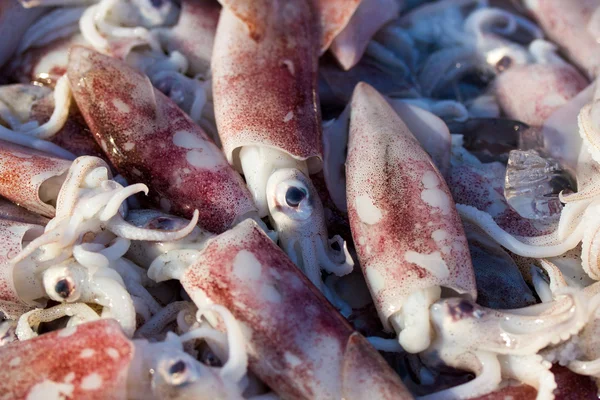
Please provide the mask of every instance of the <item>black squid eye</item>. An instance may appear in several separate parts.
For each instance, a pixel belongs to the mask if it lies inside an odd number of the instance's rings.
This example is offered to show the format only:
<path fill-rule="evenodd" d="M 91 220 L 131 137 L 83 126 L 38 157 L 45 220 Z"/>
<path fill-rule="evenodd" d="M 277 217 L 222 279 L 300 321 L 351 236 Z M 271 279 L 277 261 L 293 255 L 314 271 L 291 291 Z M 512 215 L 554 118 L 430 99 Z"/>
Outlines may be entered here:
<path fill-rule="evenodd" d="M 57 294 L 61 297 L 65 299 L 67 299 L 73 292 L 75 288 L 73 282 L 68 278 L 62 278 L 56 282 L 54 289 Z"/>
<path fill-rule="evenodd" d="M 305 190 L 299 188 L 294 186 L 290 186 L 287 190 L 285 195 L 285 199 L 288 206 L 293 207 L 298 207 L 302 200 L 303 200 L 308 196 Z"/>
<path fill-rule="evenodd" d="M 184 373 L 186 370 L 186 365 L 184 361 L 180 360 L 170 366 L 169 370 L 169 374 L 174 375 L 178 375 Z"/>

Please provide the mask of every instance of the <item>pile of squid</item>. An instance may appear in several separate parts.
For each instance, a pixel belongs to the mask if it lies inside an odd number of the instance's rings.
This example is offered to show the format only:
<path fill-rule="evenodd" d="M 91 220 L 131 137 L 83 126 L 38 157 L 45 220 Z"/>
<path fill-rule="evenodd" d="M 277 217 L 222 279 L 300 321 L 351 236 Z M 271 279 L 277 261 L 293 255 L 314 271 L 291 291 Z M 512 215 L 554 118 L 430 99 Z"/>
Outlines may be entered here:
<path fill-rule="evenodd" d="M 600 92 L 594 81 L 600 72 L 600 0 L 8 0 L 0 2 L 0 293 L 0 399 L 257 399 L 596 399 L 600 390 Z"/>

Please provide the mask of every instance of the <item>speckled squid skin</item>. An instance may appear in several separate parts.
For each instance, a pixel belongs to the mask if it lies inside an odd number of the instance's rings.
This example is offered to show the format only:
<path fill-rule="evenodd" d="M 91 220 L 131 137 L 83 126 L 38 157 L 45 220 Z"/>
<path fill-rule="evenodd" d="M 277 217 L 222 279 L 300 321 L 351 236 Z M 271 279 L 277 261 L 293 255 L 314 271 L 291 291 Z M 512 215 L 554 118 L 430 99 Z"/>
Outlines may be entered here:
<path fill-rule="evenodd" d="M 578 71 L 569 65 L 531 64 L 532 65 L 515 66 L 500 74 L 494 82 L 494 87 L 497 100 L 507 117 L 534 126 L 541 126 L 552 113 L 564 105 L 571 99 L 588 86 L 587 79 Z"/>
<path fill-rule="evenodd" d="M 31 149 L 22 147 L 8 142 L 0 141 L 0 194 L 15 203 L 33 212 L 50 218 L 54 217 L 55 209 L 52 205 L 43 202 L 39 196 L 40 187 L 47 179 L 64 174 L 70 167 L 71 161 L 57 158 Z"/>
<path fill-rule="evenodd" d="M 74 47 L 71 51 L 68 73 L 75 99 L 93 134 L 119 172 L 125 176 L 129 183 L 146 183 L 150 188 L 149 200 L 165 211 L 190 218 L 196 208 L 200 213 L 200 225 L 207 230 L 218 233 L 227 230 L 246 214 L 255 211 L 253 200 L 242 179 L 230 166 L 219 149 L 193 121 L 167 97 L 153 87 L 148 79 L 121 61 L 100 54 L 82 47 Z"/>
<path fill-rule="evenodd" d="M 234 11 L 241 1 L 229 1 L 225 4 L 218 24 L 212 61 L 213 93 L 217 126 L 225 155 L 230 163 L 234 163 L 234 152 L 244 146 L 254 145 L 277 148 L 300 160 L 313 158 L 322 159 L 321 136 L 321 119 L 317 88 L 317 59 L 319 51 L 319 34 L 314 22 L 315 17 L 307 1 L 262 0 L 252 4 L 250 16 L 261 16 L 260 20 L 241 20 Z M 259 31 L 249 30 L 247 24 L 261 27 Z"/>
<path fill-rule="evenodd" d="M 195 263 L 188 268 L 181 279 L 182 285 L 197 305 L 203 304 L 207 300 L 227 307 L 241 325 L 247 344 L 251 370 L 277 393 L 291 399 L 359 399 L 369 392 L 370 398 L 387 399 L 411 398 L 398 377 L 366 340 L 352 329 L 285 254 L 252 220 L 247 220 L 209 242 Z"/>
<path fill-rule="evenodd" d="M 12 343 L 0 348 L 0 393 L 14 400 L 35 399 L 56 400 L 60 399 L 123 400 L 127 398 L 126 385 L 128 368 L 133 356 L 133 345 L 122 332 L 117 322 L 113 320 L 104 319 L 48 333 L 26 341 Z"/>
<path fill-rule="evenodd" d="M 524 0 L 523 2 L 549 38 L 560 46 L 567 57 L 584 71 L 592 79 L 596 77 L 600 71 L 600 45 L 597 40 L 600 36 L 600 0 L 573 0 L 569 1 L 559 0 Z"/>
<path fill-rule="evenodd" d="M 11 263 L 11 258 L 15 257 L 23 248 L 22 244 L 24 236 L 29 232 L 43 233 L 43 227 L 38 225 L 1 219 L 0 222 L 0 310 L 8 319 L 16 319 L 33 307 L 33 304 L 26 304 L 19 296 L 15 287 L 14 276 L 14 271 L 15 265 Z"/>
<path fill-rule="evenodd" d="M 455 209 L 454 202 L 444 180 L 416 139 L 382 96 L 369 85 L 361 83 L 355 89 L 352 102 L 348 152 L 346 164 L 348 213 L 355 245 L 370 290 L 384 326 L 390 328 L 388 320 L 391 315 L 400 310 L 406 297 L 420 290 L 435 286 L 449 287 L 459 293 L 466 293 L 476 298 L 475 280 L 468 247 L 461 221 Z"/>

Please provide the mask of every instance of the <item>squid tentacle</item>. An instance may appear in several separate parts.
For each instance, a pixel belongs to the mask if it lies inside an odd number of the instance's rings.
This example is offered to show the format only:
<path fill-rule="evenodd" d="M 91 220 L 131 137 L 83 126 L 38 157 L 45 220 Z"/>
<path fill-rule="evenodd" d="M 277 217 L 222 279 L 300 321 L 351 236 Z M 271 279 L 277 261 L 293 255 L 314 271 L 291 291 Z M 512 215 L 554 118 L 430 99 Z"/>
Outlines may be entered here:
<path fill-rule="evenodd" d="M 65 316 L 76 317 L 81 323 L 95 320 L 101 318 L 96 312 L 85 303 L 77 303 L 71 304 L 65 303 L 46 309 L 36 309 L 23 314 L 19 319 L 17 324 L 16 333 L 19 340 L 28 340 L 39 335 L 31 327 L 36 327 L 43 322 L 50 322 Z"/>

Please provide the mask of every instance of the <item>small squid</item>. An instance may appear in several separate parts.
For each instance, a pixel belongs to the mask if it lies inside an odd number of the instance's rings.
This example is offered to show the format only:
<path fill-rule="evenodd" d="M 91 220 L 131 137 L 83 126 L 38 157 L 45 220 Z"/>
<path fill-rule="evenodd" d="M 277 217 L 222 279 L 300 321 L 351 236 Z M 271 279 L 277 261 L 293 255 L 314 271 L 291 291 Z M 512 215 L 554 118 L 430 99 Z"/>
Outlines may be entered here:
<path fill-rule="evenodd" d="M 316 286 L 323 289 L 320 274 L 321 268 L 339 275 L 350 273 L 354 264 L 339 236 L 329 240 L 324 220 L 321 201 L 308 175 L 321 170 L 321 120 L 319 103 L 316 91 L 317 67 L 320 38 L 312 27 L 318 17 L 308 1 L 289 2 L 277 0 L 258 2 L 255 7 L 247 8 L 238 1 L 225 1 L 217 29 L 212 65 L 215 114 L 220 137 L 227 160 L 242 171 L 257 206 L 260 218 L 269 216 L 279 235 L 281 246 L 307 275 Z"/>
<path fill-rule="evenodd" d="M 170 251 L 154 260 L 147 274 L 155 281 L 178 279 L 199 310 L 207 304 L 220 304 L 230 310 L 240 324 L 248 353 L 250 369 L 278 394 L 301 399 L 318 398 L 335 398 L 358 399 L 374 396 L 381 399 L 402 399 L 410 397 L 399 378 L 362 336 L 354 331 L 279 248 L 268 237 L 253 220 L 245 220 L 232 229 L 209 240 L 201 251 L 188 249 Z"/>
<path fill-rule="evenodd" d="M 538 392 L 536 399 L 541 400 L 554 399 L 553 391 L 557 386 L 550 368 L 552 364 L 537 353 L 545 347 L 563 342 L 580 332 L 588 320 L 588 313 L 597 307 L 599 298 L 595 299 L 595 304 L 588 306 L 586 298 L 579 293 L 572 291 L 559 294 L 554 301 L 521 309 L 498 311 L 482 307 L 469 300 L 456 298 L 444 299 L 431 306 L 431 318 L 436 331 L 435 340 L 423 356 L 430 362 L 440 360 L 453 367 L 471 371 L 476 375 L 475 379 L 463 384 L 425 397 L 433 399 L 445 399 L 468 398 L 486 394 L 497 389 L 503 378 L 511 378 L 536 388 Z"/>
<path fill-rule="evenodd" d="M 230 228 L 242 219 L 256 215 L 256 210 L 252 198 L 240 176 L 230 167 L 220 150 L 190 118 L 169 99 L 153 87 L 146 77 L 124 63 L 83 47 L 74 47 L 71 51 L 67 74 L 73 89 L 73 95 L 94 136 L 118 170 L 131 182 L 142 182 L 151 186 L 150 201 L 164 211 L 190 217 L 197 208 L 200 213 L 200 225 L 210 231 L 218 233 Z"/>
<path fill-rule="evenodd" d="M 476 298 L 475 280 L 467 242 L 460 219 L 454 208 L 454 203 L 443 178 L 426 153 L 402 120 L 376 90 L 365 84 L 358 84 L 352 99 L 348 152 L 346 164 L 347 186 L 347 203 L 352 232 L 361 266 L 385 329 L 397 331 L 401 347 L 410 352 L 420 352 L 430 345 L 432 334 L 429 318 L 429 307 L 439 299 L 443 288 L 448 288 L 457 293 Z"/>
<path fill-rule="evenodd" d="M 227 330 L 226 336 L 206 324 L 181 336 L 170 334 L 164 341 L 155 342 L 139 339 L 131 341 L 125 336 L 116 322 L 112 320 L 101 320 L 64 328 L 26 341 L 13 343 L 0 349 L 0 359 L 5 367 L 0 373 L 2 379 L 0 390 L 14 398 L 42 399 L 67 397 L 97 399 L 182 399 L 186 398 L 235 400 L 245 398 L 242 394 L 245 384 L 247 360 L 243 342 L 239 338 L 239 326 L 226 310 L 213 306 L 204 311 L 216 311 L 223 316 Z M 207 366 L 183 350 L 183 344 L 188 341 L 206 338 L 215 339 L 219 345 L 229 349 L 226 362 L 220 367 Z"/>

